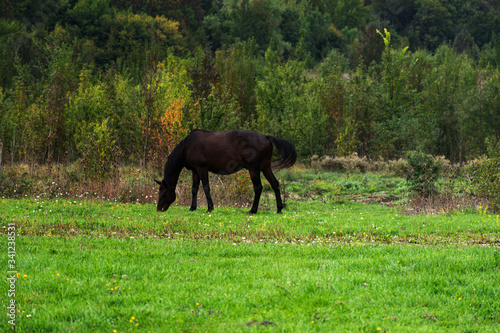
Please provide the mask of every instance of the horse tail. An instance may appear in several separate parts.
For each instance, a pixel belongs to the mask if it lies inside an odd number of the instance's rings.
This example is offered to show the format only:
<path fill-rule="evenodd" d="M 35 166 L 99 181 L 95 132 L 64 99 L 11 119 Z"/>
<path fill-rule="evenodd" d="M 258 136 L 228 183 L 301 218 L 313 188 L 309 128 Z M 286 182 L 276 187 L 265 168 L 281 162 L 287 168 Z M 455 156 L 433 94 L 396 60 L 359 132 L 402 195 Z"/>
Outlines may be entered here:
<path fill-rule="evenodd" d="M 293 143 L 287 140 L 276 137 L 269 135 L 267 138 L 277 149 L 280 157 L 273 161 L 275 163 L 274 167 L 278 169 L 278 170 L 291 167 L 295 164 L 297 157 L 296 149 Z"/>

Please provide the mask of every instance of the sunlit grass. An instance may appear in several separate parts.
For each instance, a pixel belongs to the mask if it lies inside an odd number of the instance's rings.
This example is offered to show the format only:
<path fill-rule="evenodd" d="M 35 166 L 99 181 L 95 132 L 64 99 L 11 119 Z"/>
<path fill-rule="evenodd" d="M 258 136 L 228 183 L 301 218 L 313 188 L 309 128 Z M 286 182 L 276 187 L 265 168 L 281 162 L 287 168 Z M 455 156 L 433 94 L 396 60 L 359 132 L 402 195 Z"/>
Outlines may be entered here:
<path fill-rule="evenodd" d="M 385 331 L 419 331 L 426 332 L 479 330 L 483 332 L 495 332 L 498 328 L 500 300 L 498 282 L 500 259 L 497 250 L 485 247 L 467 246 L 338 245 L 252 244 L 207 240 L 184 240 L 71 237 L 21 237 L 18 243 L 19 270 L 17 303 L 19 312 L 16 328 L 21 331 L 85 331 L 120 332 L 138 329 L 142 331 L 235 331 L 254 330 L 264 327 L 276 331 L 361 331 L 376 332 L 378 327 Z M 0 325 L 6 332 L 9 328 L 4 320 Z"/>
<path fill-rule="evenodd" d="M 192 213 L 184 203 L 189 201 L 189 194 L 181 191 L 182 198 L 165 213 L 157 213 L 153 197 L 147 197 L 150 203 L 122 202 L 111 197 L 94 196 L 52 197 L 43 194 L 22 199 L 0 198 L 0 251 L 7 252 L 7 225 L 14 225 L 18 235 L 16 239 L 16 330 L 25 332 L 67 331 L 129 332 L 134 331 L 157 332 L 193 331 L 197 332 L 282 331 L 442 332 L 467 331 L 497 332 L 499 321 L 500 217 L 484 205 L 437 211 L 432 215 L 417 214 L 407 215 L 408 210 L 400 204 L 409 198 L 402 178 L 371 174 L 353 173 L 345 176 L 335 173 L 293 170 L 279 176 L 286 198 L 287 207 L 282 214 L 275 214 L 275 200 L 271 190 L 266 187 L 258 214 L 250 215 L 242 203 L 249 198 L 241 197 L 234 205 L 215 198 L 229 188 L 239 190 L 216 180 L 212 185 L 217 208 L 209 214 L 202 204 Z M 369 198 L 387 198 L 383 206 L 350 201 L 370 202 Z M 12 331 L 11 325 L 5 320 L 0 322 L 2 331 Z M 3 271 L 8 272 L 6 259 L 0 262 Z M 0 302 L 5 308 L 9 299 L 4 297 Z"/>
<path fill-rule="evenodd" d="M 338 243 L 362 243 L 367 242 L 394 243 L 445 244 L 499 244 L 500 220 L 498 216 L 484 211 L 472 210 L 450 214 L 426 215 L 403 215 L 399 208 L 355 203 L 338 203 L 318 200 L 290 202 L 283 214 L 276 214 L 272 206 L 266 209 L 264 203 L 261 211 L 254 215 L 247 215 L 246 210 L 228 207 L 219 207 L 207 214 L 201 207 L 198 211 L 190 212 L 186 206 L 173 206 L 165 213 L 157 213 L 153 204 L 146 205 L 98 201 L 68 200 L 64 199 L 44 200 L 35 198 L 22 200 L 12 199 L 3 199 L 0 204 L 2 211 L 0 215 L 4 224 L 11 222 L 16 223 L 20 235 L 31 236 L 88 236 L 199 239 L 213 239 L 237 242 L 254 242 L 305 243 L 315 242 Z"/>

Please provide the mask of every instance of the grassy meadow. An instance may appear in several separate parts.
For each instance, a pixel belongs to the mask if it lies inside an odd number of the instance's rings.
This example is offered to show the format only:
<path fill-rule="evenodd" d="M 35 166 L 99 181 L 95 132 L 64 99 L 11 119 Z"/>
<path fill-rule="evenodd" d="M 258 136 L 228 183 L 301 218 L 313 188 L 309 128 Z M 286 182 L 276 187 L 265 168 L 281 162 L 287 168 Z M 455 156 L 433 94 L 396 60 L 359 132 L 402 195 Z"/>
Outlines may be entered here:
<path fill-rule="evenodd" d="M 15 296 L 16 308 L 15 329 L 20 332 L 171 332 L 245 332 L 268 331 L 305 332 L 310 331 L 353 332 L 499 332 L 500 325 L 500 217 L 480 205 L 435 209 L 433 214 L 417 214 L 408 202 L 408 193 L 403 178 L 376 174 L 347 174 L 293 170 L 279 175 L 286 197 L 287 207 L 282 214 L 275 214 L 275 200 L 267 184 L 258 214 L 249 216 L 247 207 L 240 208 L 251 196 L 251 189 L 240 186 L 235 190 L 244 201 L 228 205 L 223 194 L 230 190 L 212 180 L 216 209 L 209 214 L 201 201 L 197 211 L 190 213 L 186 205 L 188 189 L 182 193 L 179 202 L 164 213 L 157 213 L 153 202 L 121 202 L 113 198 L 104 199 L 42 195 L 0 199 L 1 250 L 4 254 L 0 266 L 4 272 L 10 271 L 8 259 L 8 226 L 14 226 L 17 233 L 15 241 Z M 13 331 L 5 315 L 0 324 L 1 331 Z M 2 307 L 6 309 L 11 298 L 1 297 Z M 6 279 L 2 293 L 7 296 L 9 285 Z"/>

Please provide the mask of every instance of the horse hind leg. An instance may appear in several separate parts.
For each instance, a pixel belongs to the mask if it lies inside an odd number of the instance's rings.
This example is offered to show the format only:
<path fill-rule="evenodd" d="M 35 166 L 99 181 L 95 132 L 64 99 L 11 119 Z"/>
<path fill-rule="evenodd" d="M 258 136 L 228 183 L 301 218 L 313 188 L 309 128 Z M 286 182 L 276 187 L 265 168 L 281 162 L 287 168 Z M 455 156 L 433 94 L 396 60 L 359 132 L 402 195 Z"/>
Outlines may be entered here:
<path fill-rule="evenodd" d="M 275 176 L 274 175 L 270 166 L 263 170 L 264 175 L 270 184 L 275 193 L 277 205 L 277 213 L 281 213 L 281 212 L 284 207 L 284 206 L 282 202 L 280 192 L 279 183 Z"/>
<path fill-rule="evenodd" d="M 263 188 L 260 177 L 260 172 L 258 171 L 253 170 L 249 170 L 250 176 L 253 184 L 254 190 L 254 199 L 252 207 L 250 211 L 248 213 L 253 214 L 257 212 L 261 194 Z"/>

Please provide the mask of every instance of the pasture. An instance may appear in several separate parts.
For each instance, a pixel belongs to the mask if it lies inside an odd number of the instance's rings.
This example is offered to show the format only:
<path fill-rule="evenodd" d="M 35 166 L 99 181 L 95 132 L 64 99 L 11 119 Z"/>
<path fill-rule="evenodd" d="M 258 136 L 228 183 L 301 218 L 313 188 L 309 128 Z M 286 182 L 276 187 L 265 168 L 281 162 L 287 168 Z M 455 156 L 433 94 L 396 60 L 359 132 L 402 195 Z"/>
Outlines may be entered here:
<path fill-rule="evenodd" d="M 396 203 L 406 200 L 404 183 L 401 179 L 367 175 L 340 176 L 332 173 L 279 176 L 287 194 L 287 206 L 282 214 L 276 214 L 274 196 L 267 183 L 258 214 L 247 215 L 248 208 L 217 207 L 217 191 L 214 196 L 215 210 L 209 213 L 201 203 L 197 211 L 190 212 L 188 206 L 174 205 L 165 213 L 157 213 L 154 203 L 128 203 L 78 198 L 46 197 L 0 198 L 2 270 L 8 273 L 8 227 L 13 225 L 17 233 L 15 240 L 15 300 L 16 306 L 15 327 L 18 332 L 86 332 L 170 332 L 186 331 L 195 332 L 319 331 L 402 332 L 498 332 L 500 325 L 500 218 L 485 207 L 475 207 L 424 215 L 412 214 L 395 204 L 382 205 L 353 202 L 347 198 L 390 198 Z M 0 327 L 5 332 L 13 329 L 4 315 Z M 2 297 L 2 308 L 6 309 L 11 298 Z M 5 282 L 2 294 L 8 294 L 9 284 Z"/>

